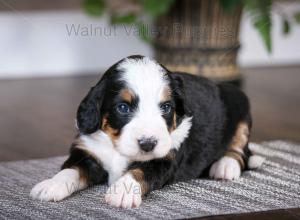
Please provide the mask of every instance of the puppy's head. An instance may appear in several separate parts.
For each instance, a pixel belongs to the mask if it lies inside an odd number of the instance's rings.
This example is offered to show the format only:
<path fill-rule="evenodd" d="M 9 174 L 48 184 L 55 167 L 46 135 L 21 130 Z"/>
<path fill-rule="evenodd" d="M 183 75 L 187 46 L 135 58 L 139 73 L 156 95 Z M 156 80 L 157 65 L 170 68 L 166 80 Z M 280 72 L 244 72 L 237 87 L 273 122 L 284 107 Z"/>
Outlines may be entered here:
<path fill-rule="evenodd" d="M 146 57 L 140 56 L 131 56 L 120 61 L 108 69 L 98 84 L 92 88 L 88 94 L 80 104 L 77 114 L 77 120 L 79 131 L 83 134 L 90 134 L 95 132 L 100 129 L 108 135 L 112 140 L 117 151 L 135 161 L 144 161 L 166 156 L 172 147 L 172 133 L 180 123 L 185 113 L 183 102 L 184 98 L 180 79 L 176 78 L 165 68 L 156 62 Z"/>

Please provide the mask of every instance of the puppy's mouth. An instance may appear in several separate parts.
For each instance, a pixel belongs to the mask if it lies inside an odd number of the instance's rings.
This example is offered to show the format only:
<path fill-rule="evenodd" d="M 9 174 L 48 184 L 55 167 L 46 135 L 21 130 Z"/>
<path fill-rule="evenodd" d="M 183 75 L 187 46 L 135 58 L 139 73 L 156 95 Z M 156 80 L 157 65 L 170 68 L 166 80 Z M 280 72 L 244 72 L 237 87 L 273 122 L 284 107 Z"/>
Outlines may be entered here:
<path fill-rule="evenodd" d="M 145 145 L 143 147 L 142 143 L 136 143 L 136 138 L 130 138 L 130 139 L 127 137 L 122 139 L 122 136 L 121 139 L 117 140 L 115 144 L 114 145 L 116 151 L 122 156 L 127 158 L 128 160 L 133 161 L 147 161 L 155 159 L 163 158 L 164 157 L 168 154 L 171 149 L 171 141 L 163 139 L 157 139 L 157 143 L 153 143 L 157 146 L 152 146 L 149 144 L 151 146 Z"/>
<path fill-rule="evenodd" d="M 147 161 L 151 160 L 156 159 L 155 155 L 152 153 L 142 152 L 144 153 L 140 153 L 132 157 L 130 157 L 131 160 L 136 161 Z"/>
<path fill-rule="evenodd" d="M 163 155 L 156 155 L 155 152 L 151 151 L 152 152 L 139 151 L 136 155 L 128 157 L 132 160 L 135 161 L 148 161 L 150 160 L 162 158 L 166 156 L 167 154 L 167 153 Z"/>
<path fill-rule="evenodd" d="M 153 151 L 151 152 L 140 151 L 136 154 L 135 155 L 131 155 L 123 154 L 125 153 L 119 151 L 119 152 L 122 156 L 126 157 L 131 161 L 149 161 L 151 160 L 160 158 L 155 155 Z"/>

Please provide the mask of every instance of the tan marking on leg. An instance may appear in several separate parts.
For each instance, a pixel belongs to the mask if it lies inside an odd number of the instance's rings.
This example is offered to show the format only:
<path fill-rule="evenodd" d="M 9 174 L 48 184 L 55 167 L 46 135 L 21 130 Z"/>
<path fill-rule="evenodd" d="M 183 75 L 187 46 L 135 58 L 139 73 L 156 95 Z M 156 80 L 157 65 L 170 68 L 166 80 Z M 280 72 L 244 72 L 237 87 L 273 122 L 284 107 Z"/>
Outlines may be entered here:
<path fill-rule="evenodd" d="M 249 127 L 247 123 L 245 122 L 240 122 L 237 127 L 235 134 L 233 137 L 229 147 L 229 149 L 233 149 L 241 152 L 242 153 L 244 149 L 244 148 L 248 142 L 249 134 Z"/>
<path fill-rule="evenodd" d="M 231 150 L 227 150 L 229 151 L 225 152 L 225 156 L 231 157 L 232 158 L 236 160 L 237 160 L 240 165 L 241 169 L 244 169 L 245 168 L 245 164 L 243 158 L 243 154 L 242 154 L 239 152 Z"/>
<path fill-rule="evenodd" d="M 133 99 L 134 96 L 132 92 L 130 91 L 132 90 L 127 89 L 123 89 L 120 94 L 121 98 L 125 101 L 129 103 L 131 103 Z"/>
<path fill-rule="evenodd" d="M 135 180 L 140 183 L 142 194 L 143 195 L 145 195 L 148 191 L 148 187 L 149 189 L 147 182 L 146 182 L 144 177 L 144 173 L 141 169 L 137 168 L 129 171 L 132 175 Z"/>
<path fill-rule="evenodd" d="M 245 122 L 240 122 L 237 126 L 235 134 L 232 139 L 229 145 L 229 147 L 225 155 L 233 158 L 237 160 L 241 166 L 242 170 L 245 166 L 245 164 L 243 158 L 244 153 L 244 149 L 248 142 L 249 138 L 249 125 Z"/>
<path fill-rule="evenodd" d="M 100 162 L 95 155 L 89 151 L 83 142 L 80 138 L 79 135 L 74 141 L 71 146 L 71 148 L 75 149 L 73 148 L 79 149 L 83 151 L 87 154 L 93 158 L 99 163 L 101 164 L 101 160 Z M 79 177 L 80 181 L 82 184 L 87 185 L 88 183 L 88 177 L 86 171 L 76 165 L 76 162 L 74 165 L 69 168 L 71 168 L 76 169 L 79 173 Z M 77 163 L 81 161 L 80 159 Z"/>
<path fill-rule="evenodd" d="M 79 173 L 79 178 L 81 183 L 85 185 L 86 185 L 88 184 L 88 180 L 87 182 L 88 178 L 87 174 L 82 168 L 75 166 L 72 167 L 72 168 L 77 170 Z"/>

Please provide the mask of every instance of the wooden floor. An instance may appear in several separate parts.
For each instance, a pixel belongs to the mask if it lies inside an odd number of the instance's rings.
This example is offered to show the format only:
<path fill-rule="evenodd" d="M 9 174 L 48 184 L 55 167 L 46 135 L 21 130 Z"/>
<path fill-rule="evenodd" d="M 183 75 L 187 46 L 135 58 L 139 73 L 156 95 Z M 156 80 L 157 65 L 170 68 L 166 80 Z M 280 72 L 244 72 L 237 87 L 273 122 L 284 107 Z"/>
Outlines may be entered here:
<path fill-rule="evenodd" d="M 5 161 L 47 157 L 67 154 L 71 142 L 75 134 L 74 121 L 76 110 L 79 103 L 91 86 L 95 85 L 100 76 L 94 76 L 47 79 L 5 80 L 0 81 L 0 161 Z M 259 68 L 244 69 L 244 89 L 249 96 L 251 101 L 254 123 L 253 132 L 251 140 L 257 142 L 278 139 L 284 139 L 300 143 L 300 66 L 293 67 Z M 300 208 L 298 209 L 292 209 L 234 215 L 218 216 L 209 217 L 206 219 L 273 219 L 300 219 Z"/>
<path fill-rule="evenodd" d="M 70 144 L 75 133 L 74 124 L 76 110 L 79 103 L 91 86 L 95 84 L 100 76 L 92 76 L 47 79 L 1 80 L 0 82 L 0 161 L 25 159 L 46 157 L 67 154 Z M 250 97 L 254 122 L 253 133 L 251 140 L 257 142 L 278 139 L 284 139 L 297 142 L 300 142 L 300 66 L 296 67 L 268 68 L 255 68 L 243 70 L 245 78 L 244 83 L 244 87 L 246 92 Z"/>

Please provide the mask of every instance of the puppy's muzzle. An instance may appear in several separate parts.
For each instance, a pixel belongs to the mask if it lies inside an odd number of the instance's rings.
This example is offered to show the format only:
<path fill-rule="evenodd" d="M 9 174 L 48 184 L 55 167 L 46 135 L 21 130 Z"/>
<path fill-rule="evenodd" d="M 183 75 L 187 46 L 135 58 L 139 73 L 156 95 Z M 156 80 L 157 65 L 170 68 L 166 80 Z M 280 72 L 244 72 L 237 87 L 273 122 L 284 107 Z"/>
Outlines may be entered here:
<path fill-rule="evenodd" d="M 153 150 L 157 144 L 158 142 L 156 138 L 152 137 L 146 138 L 147 137 L 143 137 L 139 139 L 138 140 L 138 144 L 141 149 L 142 150 L 146 152 L 149 152 Z"/>

